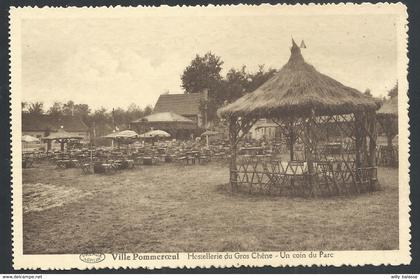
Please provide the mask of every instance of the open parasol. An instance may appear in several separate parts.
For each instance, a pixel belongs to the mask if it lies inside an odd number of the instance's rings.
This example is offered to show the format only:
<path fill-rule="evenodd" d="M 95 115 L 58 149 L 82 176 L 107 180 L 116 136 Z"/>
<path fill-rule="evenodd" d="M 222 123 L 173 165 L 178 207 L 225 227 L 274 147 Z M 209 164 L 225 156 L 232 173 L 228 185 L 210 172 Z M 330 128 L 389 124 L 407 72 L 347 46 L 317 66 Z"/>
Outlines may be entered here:
<path fill-rule="evenodd" d="M 210 136 L 214 136 L 217 135 L 222 134 L 221 132 L 208 130 L 204 132 L 201 135 L 201 137 L 206 137 L 206 145 L 209 146 L 209 138 Z"/>
<path fill-rule="evenodd" d="M 136 138 L 140 136 L 134 131 L 130 130 L 125 130 L 117 132 L 116 132 L 109 134 L 103 137 L 105 138 L 109 138 L 114 139 L 123 138 L 127 139 L 132 138 Z"/>
<path fill-rule="evenodd" d="M 22 142 L 29 143 L 37 142 L 41 141 L 37 138 L 29 135 L 26 135 L 22 136 Z"/>
<path fill-rule="evenodd" d="M 153 130 L 151 131 L 150 131 L 140 135 L 139 137 L 142 138 L 169 138 L 171 135 L 168 133 L 162 130 Z"/>
<path fill-rule="evenodd" d="M 221 132 L 208 130 L 204 132 L 201 134 L 201 137 L 206 136 L 211 136 L 221 134 Z"/>

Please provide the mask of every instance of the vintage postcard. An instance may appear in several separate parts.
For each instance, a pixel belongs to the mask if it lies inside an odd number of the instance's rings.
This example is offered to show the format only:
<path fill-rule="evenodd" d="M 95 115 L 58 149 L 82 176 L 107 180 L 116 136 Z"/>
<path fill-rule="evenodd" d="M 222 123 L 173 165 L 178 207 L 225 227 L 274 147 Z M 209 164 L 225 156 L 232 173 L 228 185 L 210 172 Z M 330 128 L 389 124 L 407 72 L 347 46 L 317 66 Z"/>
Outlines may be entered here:
<path fill-rule="evenodd" d="M 18 7 L 10 9 L 10 55 L 13 194 L 13 260 L 15 269 L 57 269 L 198 267 L 390 265 L 409 264 L 411 260 L 410 247 L 409 152 L 407 58 L 407 13 L 404 4 L 381 4 L 299 5 L 254 5 L 191 7 L 40 8 Z"/>

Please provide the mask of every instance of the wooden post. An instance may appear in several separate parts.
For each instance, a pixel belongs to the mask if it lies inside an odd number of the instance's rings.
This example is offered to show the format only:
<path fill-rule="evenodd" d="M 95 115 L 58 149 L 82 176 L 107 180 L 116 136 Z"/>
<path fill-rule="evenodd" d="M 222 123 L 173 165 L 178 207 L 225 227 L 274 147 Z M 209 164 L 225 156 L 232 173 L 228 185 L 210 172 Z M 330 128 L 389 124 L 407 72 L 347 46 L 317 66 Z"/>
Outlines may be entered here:
<path fill-rule="evenodd" d="M 375 167 L 376 165 L 376 142 L 377 138 L 376 123 L 376 115 L 375 111 L 370 111 L 372 112 L 369 112 L 368 124 L 369 130 L 369 157 L 369 166 L 371 167 Z"/>
<path fill-rule="evenodd" d="M 288 121 L 287 123 L 288 127 L 289 139 L 289 147 L 290 157 L 290 161 L 293 161 L 294 159 L 294 146 L 295 138 L 294 129 L 293 125 L 294 125 L 293 121 Z"/>
<path fill-rule="evenodd" d="M 361 156 L 362 148 L 362 135 L 363 137 L 362 129 L 361 124 L 362 126 L 362 120 L 361 113 L 355 113 L 355 119 L 354 123 L 355 127 L 355 149 L 356 154 L 355 163 L 356 169 L 360 168 L 362 165 L 362 160 Z"/>
<path fill-rule="evenodd" d="M 370 155 L 368 151 L 367 140 L 368 133 L 367 133 L 369 129 L 369 112 L 364 112 L 366 113 L 363 113 L 361 128 L 362 136 L 362 167 L 369 166 L 369 159 Z"/>
<path fill-rule="evenodd" d="M 310 175 L 314 173 L 313 162 L 314 141 L 314 136 L 311 129 L 312 129 L 311 125 L 315 114 L 314 110 L 311 110 L 311 113 L 308 119 L 308 122 L 304 123 L 306 124 L 305 134 L 306 140 L 307 143 L 305 144 L 307 147 L 308 152 L 307 152 L 306 156 L 308 167 L 308 171 Z"/>
<path fill-rule="evenodd" d="M 238 127 L 238 122 L 237 124 L 238 119 L 235 117 L 230 117 L 229 120 L 229 136 L 231 153 L 230 164 L 230 181 L 231 189 L 233 190 L 237 190 L 237 164 L 236 159 L 237 153 L 237 149 Z"/>
<path fill-rule="evenodd" d="M 314 188 L 314 184 L 313 177 L 315 173 L 314 169 L 313 160 L 313 153 L 315 149 L 314 147 L 315 143 L 314 133 L 312 131 L 312 123 L 314 120 L 315 114 L 315 110 L 311 109 L 310 115 L 305 124 L 305 128 L 304 133 L 305 133 L 306 143 L 304 141 L 305 147 L 305 154 L 307 162 L 308 170 L 308 176 L 309 174 L 308 180 L 310 192 L 310 194 L 314 194 L 315 193 Z"/>
<path fill-rule="evenodd" d="M 383 128 L 386 130 L 387 140 L 387 146 L 390 148 L 392 148 L 392 140 L 394 135 L 393 134 L 393 130 L 392 132 L 393 127 L 392 119 L 389 117 L 387 117 L 386 120 L 387 125 Z"/>
<path fill-rule="evenodd" d="M 368 122 L 369 132 L 369 165 L 370 167 L 375 168 L 376 166 L 376 146 L 377 136 L 376 123 L 377 123 L 376 119 L 376 115 L 375 111 L 370 111 L 369 114 Z M 371 181 L 370 186 L 371 190 L 374 190 L 377 186 L 377 179 L 376 177 L 372 177 L 375 173 L 374 169 L 372 169 L 372 173 L 371 171 L 370 176 Z"/>
<path fill-rule="evenodd" d="M 64 152 L 64 140 L 59 140 L 61 152 Z"/>
<path fill-rule="evenodd" d="M 360 112 L 356 112 L 355 114 L 354 112 L 354 122 L 355 128 L 354 126 L 355 136 L 355 169 L 356 173 L 355 175 L 356 179 L 355 184 L 354 186 L 356 191 L 359 191 L 359 185 L 357 185 L 357 182 L 360 181 L 360 177 L 359 168 L 361 168 L 361 160 L 362 140 L 362 126 L 361 128 L 362 123 L 361 118 L 361 114 Z"/>

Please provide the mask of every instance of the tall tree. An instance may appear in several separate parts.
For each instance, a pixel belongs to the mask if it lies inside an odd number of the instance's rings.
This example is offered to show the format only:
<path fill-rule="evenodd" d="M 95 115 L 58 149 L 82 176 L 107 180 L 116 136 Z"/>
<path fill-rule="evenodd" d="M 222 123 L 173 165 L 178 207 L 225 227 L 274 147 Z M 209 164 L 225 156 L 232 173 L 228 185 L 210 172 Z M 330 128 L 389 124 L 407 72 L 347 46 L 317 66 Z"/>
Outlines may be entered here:
<path fill-rule="evenodd" d="M 133 103 L 131 104 L 130 104 L 127 110 L 128 118 L 132 121 L 136 120 L 144 116 L 144 111 L 137 105 Z"/>
<path fill-rule="evenodd" d="M 392 89 L 388 91 L 388 97 L 390 97 L 390 98 L 398 96 L 398 82 L 397 82 Z"/>
<path fill-rule="evenodd" d="M 241 66 L 243 67 L 239 70 L 232 68 L 228 71 L 224 84 L 224 92 L 221 92 L 218 102 L 220 104 L 225 101 L 231 102 L 243 96 L 247 90 L 248 84 L 249 83 L 248 78 L 248 74 L 246 71 L 246 66 Z"/>
<path fill-rule="evenodd" d="M 33 102 L 35 103 L 30 103 L 28 106 L 28 113 L 32 115 L 42 115 L 44 112 L 43 106 L 44 106 L 43 102 Z"/>
<path fill-rule="evenodd" d="M 267 70 L 265 70 L 265 65 L 263 64 L 258 66 L 260 67 L 259 68 L 257 72 L 248 74 L 247 82 L 248 80 L 248 82 L 246 90 L 247 92 L 251 92 L 255 90 L 264 83 L 272 77 L 277 71 L 274 69 L 270 68 Z"/>
<path fill-rule="evenodd" d="M 28 113 L 28 102 L 24 101 L 22 103 L 21 101 L 22 113 Z"/>
<path fill-rule="evenodd" d="M 50 115 L 54 115 L 56 116 L 63 115 L 63 111 L 62 108 L 63 104 L 60 102 L 54 102 L 52 106 L 48 109 L 47 113 Z"/>
<path fill-rule="evenodd" d="M 144 116 L 146 116 L 152 114 L 153 110 L 153 108 L 149 105 L 145 107 L 144 112 Z"/>
<path fill-rule="evenodd" d="M 196 55 L 196 57 L 192 60 L 190 65 L 186 67 L 181 77 L 182 87 L 186 93 L 199 93 L 206 89 L 209 90 L 210 95 L 217 85 L 222 79 L 221 73 L 223 62 L 219 56 L 217 56 L 210 52 L 209 52 L 202 56 Z"/>
<path fill-rule="evenodd" d="M 75 104 L 74 101 L 69 100 L 67 103 L 63 104 L 62 109 L 64 115 L 74 115 Z"/>

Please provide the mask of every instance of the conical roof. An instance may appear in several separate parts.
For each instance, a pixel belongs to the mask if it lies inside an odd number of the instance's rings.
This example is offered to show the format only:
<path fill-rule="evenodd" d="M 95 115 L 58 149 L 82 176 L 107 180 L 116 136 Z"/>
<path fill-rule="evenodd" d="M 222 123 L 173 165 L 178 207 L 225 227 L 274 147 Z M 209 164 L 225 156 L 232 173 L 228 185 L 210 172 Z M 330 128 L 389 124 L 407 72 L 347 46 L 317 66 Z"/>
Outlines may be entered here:
<path fill-rule="evenodd" d="M 82 139 L 83 137 L 79 135 L 74 133 L 70 133 L 61 128 L 56 132 L 51 133 L 49 136 L 43 138 L 43 139 L 48 140 L 52 140 L 69 139 Z"/>
<path fill-rule="evenodd" d="M 358 111 L 368 110 L 377 108 L 377 104 L 374 99 L 361 93 L 357 90 L 346 86 L 335 80 L 319 72 L 311 65 L 305 62 L 300 49 L 292 39 L 291 55 L 288 62 L 270 79 L 254 91 L 240 98 L 234 102 L 218 110 L 218 114 L 225 117 L 230 116 L 239 116 L 266 117 L 301 116 L 306 115 L 313 109 L 317 115 L 342 114 L 350 113 Z"/>

